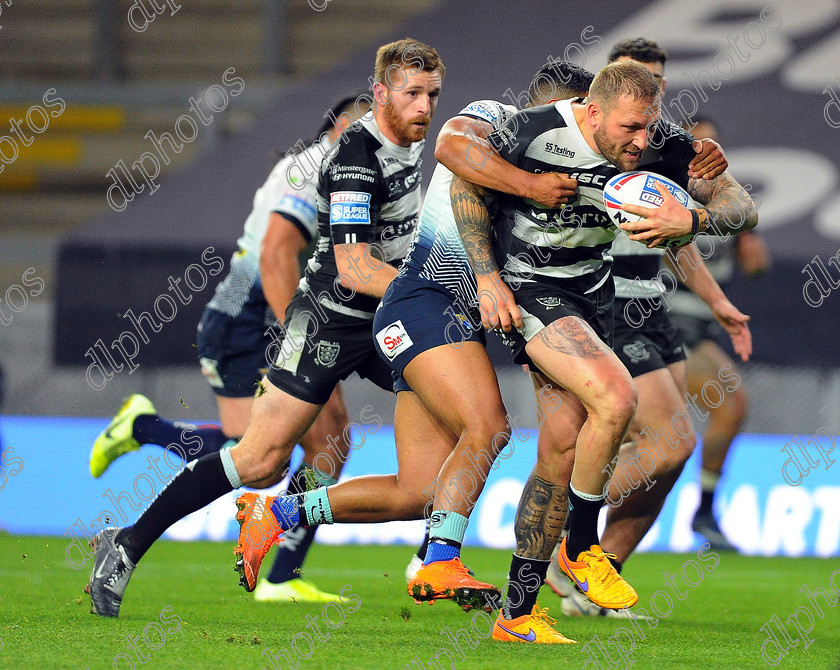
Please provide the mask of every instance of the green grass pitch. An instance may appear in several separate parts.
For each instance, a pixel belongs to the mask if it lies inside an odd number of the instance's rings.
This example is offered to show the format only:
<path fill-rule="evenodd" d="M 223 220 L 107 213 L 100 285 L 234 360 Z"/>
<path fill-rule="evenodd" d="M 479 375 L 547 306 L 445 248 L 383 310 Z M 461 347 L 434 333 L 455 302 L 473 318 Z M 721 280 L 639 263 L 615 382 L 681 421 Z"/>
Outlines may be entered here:
<path fill-rule="evenodd" d="M 720 565 L 704 573 L 702 583 L 687 589 L 678 578 L 684 599 L 672 598 L 672 611 L 653 628 L 640 621 L 643 641 L 630 622 L 613 619 L 564 618 L 560 614 L 560 600 L 545 586 L 539 602 L 558 617 L 557 629 L 582 644 L 549 646 L 498 643 L 472 634 L 459 636 L 461 651 L 450 658 L 439 649 L 454 650 L 444 631 L 470 630 L 472 617 L 446 601 L 417 607 L 405 593 L 403 571 L 412 550 L 408 547 L 350 546 L 342 547 L 314 546 L 304 574 L 324 589 L 343 592 L 348 601 L 325 610 L 321 604 L 258 604 L 236 584 L 231 544 L 159 542 L 151 549 L 133 576 L 118 621 L 89 615 L 89 599 L 83 591 L 90 569 L 75 571 L 64 562 L 65 538 L 0 535 L 0 543 L 0 668 L 190 668 L 331 668 L 424 668 L 493 669 L 584 668 L 583 645 L 597 636 L 604 643 L 623 626 L 634 636 L 635 648 L 624 661 L 598 658 L 601 668 L 674 669 L 732 669 L 769 667 L 760 654 L 766 634 L 760 630 L 775 614 L 783 624 L 799 605 L 811 609 L 815 624 L 807 650 L 792 624 L 784 624 L 793 640 L 799 640 L 777 667 L 819 670 L 840 666 L 840 605 L 830 608 L 820 596 L 822 619 L 800 590 L 805 583 L 812 590 L 823 586 L 830 594 L 829 579 L 840 563 L 829 559 L 771 559 L 720 554 Z M 675 574 L 696 555 L 641 554 L 629 560 L 624 574 L 640 593 L 640 606 L 648 607 L 653 592 L 665 589 L 665 572 Z M 510 552 L 467 548 L 463 555 L 478 576 L 501 585 L 505 581 Z M 616 638 L 629 649 L 629 634 Z M 661 613 L 667 606 L 665 598 L 656 599 Z M 482 634 L 487 630 L 478 617 L 475 625 Z M 330 629 L 323 620 L 324 614 L 336 628 Z M 688 568 L 688 580 L 698 579 Z M 840 571 L 834 581 L 840 589 Z"/>

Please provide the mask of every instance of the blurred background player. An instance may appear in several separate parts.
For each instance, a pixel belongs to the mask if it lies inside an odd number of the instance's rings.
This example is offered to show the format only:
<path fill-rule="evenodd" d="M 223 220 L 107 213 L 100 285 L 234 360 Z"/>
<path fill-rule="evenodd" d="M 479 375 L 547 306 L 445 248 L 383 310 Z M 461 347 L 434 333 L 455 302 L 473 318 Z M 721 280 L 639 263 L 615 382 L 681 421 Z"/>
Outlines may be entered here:
<path fill-rule="evenodd" d="M 706 305 L 680 283 L 676 294 L 670 297 L 672 322 L 677 329 L 687 349 L 687 390 L 708 417 L 702 437 L 702 460 L 700 476 L 700 503 L 692 521 L 692 530 L 703 536 L 715 550 L 738 551 L 721 532 L 713 512 L 715 490 L 721 476 L 727 454 L 747 415 L 749 408 L 749 397 L 743 382 L 736 388 L 723 394 L 721 403 L 714 407 L 715 397 L 707 402 L 702 390 L 707 382 L 719 382 L 719 372 L 726 367 L 729 372 L 738 372 L 735 364 L 719 344 L 723 332 Z M 736 263 L 747 276 L 757 276 L 769 268 L 770 256 L 763 239 L 753 231 L 745 231 L 737 235 L 726 237 L 712 237 L 698 243 L 704 254 L 711 245 L 714 250 L 706 261 L 707 268 L 724 290 L 733 276 Z M 719 134 L 715 124 L 707 118 L 695 117 L 695 124 L 691 131 L 695 137 L 707 137 L 718 141 Z"/>
<path fill-rule="evenodd" d="M 611 50 L 608 56 L 608 63 L 619 61 L 632 60 L 643 64 L 659 83 L 663 98 L 666 90 L 667 82 L 664 71 L 667 54 L 655 41 L 642 37 L 624 39 L 616 43 Z"/>
<path fill-rule="evenodd" d="M 100 477 L 115 459 L 148 443 L 177 451 L 187 462 L 237 443 L 247 428 L 256 387 L 268 367 L 267 359 L 278 336 L 277 319 L 282 323 L 288 305 L 300 279 L 300 257 L 317 235 L 316 189 L 318 168 L 325 154 L 334 146 L 341 132 L 370 109 L 363 90 L 339 100 L 313 140 L 301 144 L 279 160 L 254 196 L 253 208 L 246 221 L 226 279 L 220 282 L 198 325 L 197 342 L 201 368 L 216 397 L 221 425 L 195 425 L 158 417 L 150 400 L 139 394 L 131 395 L 106 429 L 95 441 L 90 458 L 91 475 Z M 349 450 L 345 437 L 348 418 L 338 385 L 313 425 L 300 440 L 304 458 L 289 482 L 289 493 L 299 493 L 319 485 L 335 483 Z M 258 601 L 338 601 L 338 595 L 322 592 L 313 584 L 301 578 L 300 569 L 317 529 L 296 528 L 285 535 L 270 573 L 259 584 L 253 597 Z M 319 472 L 312 464 L 316 462 L 334 462 L 338 459 L 337 472 Z M 331 458 L 315 460 L 322 452 Z"/>

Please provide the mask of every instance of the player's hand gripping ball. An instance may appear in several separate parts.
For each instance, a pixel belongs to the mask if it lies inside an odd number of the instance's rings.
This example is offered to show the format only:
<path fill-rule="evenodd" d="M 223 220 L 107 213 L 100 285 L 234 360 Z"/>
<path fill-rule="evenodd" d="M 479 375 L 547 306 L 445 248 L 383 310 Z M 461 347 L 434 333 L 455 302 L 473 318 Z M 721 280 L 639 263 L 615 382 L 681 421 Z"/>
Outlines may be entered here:
<path fill-rule="evenodd" d="M 603 196 L 607 214 L 616 226 L 622 223 L 641 221 L 643 217 L 621 209 L 623 204 L 632 204 L 650 208 L 656 208 L 662 205 L 663 197 L 655 187 L 657 183 L 664 186 L 680 204 L 689 209 L 699 207 L 689 194 L 676 183 L 660 175 L 644 171 L 633 171 L 619 174 L 609 180 L 604 189 Z M 692 235 L 688 234 L 681 237 L 664 241 L 657 247 L 679 247 L 691 241 Z M 632 234 L 622 230 L 627 235 Z"/>

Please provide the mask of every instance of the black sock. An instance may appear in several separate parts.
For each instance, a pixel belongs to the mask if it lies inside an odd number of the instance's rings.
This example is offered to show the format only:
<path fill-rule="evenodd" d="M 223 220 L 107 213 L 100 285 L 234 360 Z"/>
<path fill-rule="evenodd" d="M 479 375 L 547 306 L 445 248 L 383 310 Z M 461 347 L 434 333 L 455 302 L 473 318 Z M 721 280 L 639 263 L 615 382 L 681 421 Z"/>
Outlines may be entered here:
<path fill-rule="evenodd" d="M 623 566 L 623 563 L 614 558 L 610 558 L 608 559 L 613 566 L 615 568 L 616 572 L 620 574 Z"/>
<path fill-rule="evenodd" d="M 230 439 L 238 440 L 240 438 L 231 438 L 223 433 L 220 427 L 212 424 L 206 424 L 199 426 L 178 421 L 172 422 L 155 415 L 141 415 L 135 418 L 132 432 L 135 439 L 142 444 L 152 444 L 161 446 L 165 448 L 170 445 L 178 445 L 172 449 L 184 458 L 186 462 L 199 458 L 210 453 L 218 452 Z"/>
<path fill-rule="evenodd" d="M 233 489 L 224 469 L 220 454 L 217 452 L 198 459 L 193 466 L 184 468 L 160 493 L 133 525 L 120 530 L 115 539 L 124 546 L 129 559 L 136 564 L 151 546 L 172 524 L 191 513 L 202 508 Z"/>
<path fill-rule="evenodd" d="M 604 501 L 603 498 L 596 500 L 586 500 L 580 497 L 570 485 L 568 497 L 570 511 L 568 516 L 569 530 L 566 540 L 566 552 L 570 561 L 576 561 L 579 553 L 590 550 L 591 545 L 599 545 L 599 539 L 597 533 L 597 525 L 599 513 Z"/>
<path fill-rule="evenodd" d="M 304 561 L 309 548 L 313 541 L 318 527 L 317 525 L 307 527 L 299 524 L 294 528 L 284 532 L 282 536 L 283 541 L 279 543 L 275 560 L 270 571 L 267 576 L 268 581 L 276 584 L 285 582 L 300 577 L 300 569 Z M 307 471 L 310 477 L 314 474 L 314 470 L 303 462 L 291 478 L 287 491 L 288 494 L 300 494 L 308 490 Z"/>
<path fill-rule="evenodd" d="M 425 560 L 430 536 L 430 521 L 428 518 L 425 523 L 425 533 L 423 541 L 421 545 L 416 554 L 421 560 Z"/>
<path fill-rule="evenodd" d="M 707 514 L 712 514 L 712 509 L 715 491 L 713 490 L 709 491 L 701 490 L 700 503 L 696 514 L 706 515 Z"/>
<path fill-rule="evenodd" d="M 536 602 L 540 588 L 544 582 L 550 562 L 549 560 L 541 560 L 520 557 L 513 553 L 509 575 L 509 582 L 506 602 L 504 608 L 505 618 L 511 619 L 530 614 Z"/>

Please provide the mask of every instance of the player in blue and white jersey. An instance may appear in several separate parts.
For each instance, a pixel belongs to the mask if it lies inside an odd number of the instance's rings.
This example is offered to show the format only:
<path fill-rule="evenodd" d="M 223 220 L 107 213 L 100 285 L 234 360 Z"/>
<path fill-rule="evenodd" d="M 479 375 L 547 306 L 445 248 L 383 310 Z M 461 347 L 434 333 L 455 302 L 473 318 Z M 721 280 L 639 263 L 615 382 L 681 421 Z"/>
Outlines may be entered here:
<path fill-rule="evenodd" d="M 95 567 L 89 585 L 93 610 L 102 616 L 117 616 L 124 591 L 133 568 L 155 540 L 174 522 L 241 485 L 265 488 L 281 481 L 292 449 L 314 422 L 339 381 L 354 371 L 391 390 L 390 370 L 375 355 L 370 328 L 374 307 L 397 270 L 395 266 L 409 243 L 419 211 L 420 158 L 426 133 L 440 93 L 445 68 L 434 48 L 408 38 L 382 46 L 377 52 L 374 113 L 346 131 L 320 166 L 317 203 L 319 228 L 315 253 L 288 308 L 281 339 L 273 349 L 270 369 L 263 381 L 264 392 L 254 400 L 250 423 L 238 445 L 199 457 L 178 475 L 132 526 L 95 536 Z M 242 529 L 236 553 L 243 586 L 254 591 L 258 566 L 282 530 L 273 511 L 265 508 L 265 496 L 247 494 L 240 498 Z"/>

